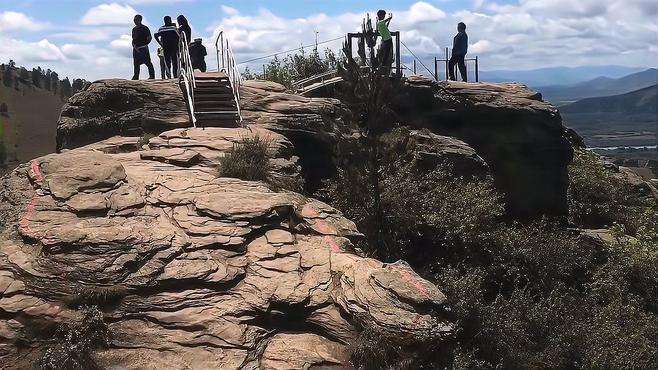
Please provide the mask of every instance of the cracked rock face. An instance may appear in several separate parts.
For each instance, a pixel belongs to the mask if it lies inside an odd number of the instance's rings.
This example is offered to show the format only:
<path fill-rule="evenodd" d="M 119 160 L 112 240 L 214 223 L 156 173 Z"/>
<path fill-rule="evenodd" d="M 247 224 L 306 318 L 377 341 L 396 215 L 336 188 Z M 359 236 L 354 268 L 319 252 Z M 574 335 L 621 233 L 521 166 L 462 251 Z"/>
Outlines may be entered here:
<path fill-rule="evenodd" d="M 349 366 L 349 344 L 364 326 L 393 334 L 408 344 L 448 336 L 452 329 L 442 310 L 446 298 L 437 287 L 421 278 L 404 262 L 388 264 L 354 254 L 351 240 L 361 237 L 354 224 L 328 205 L 293 192 L 272 190 L 264 183 L 216 177 L 219 160 L 241 137 L 268 135 L 272 140 L 273 168 L 283 176 L 296 176 L 297 158 L 291 155 L 290 142 L 276 133 L 252 126 L 244 128 L 178 129 L 161 133 L 140 150 L 136 138 L 117 137 L 72 150 L 39 158 L 21 166 L 0 180 L 0 324 L 0 363 L 17 368 L 33 363 L 45 347 L 46 334 L 33 328 L 76 319 L 80 303 L 100 305 L 112 335 L 109 347 L 93 354 L 103 367 L 156 369 L 171 368 L 267 368 L 280 369 Z M 105 292 L 92 302 L 88 292 Z"/>

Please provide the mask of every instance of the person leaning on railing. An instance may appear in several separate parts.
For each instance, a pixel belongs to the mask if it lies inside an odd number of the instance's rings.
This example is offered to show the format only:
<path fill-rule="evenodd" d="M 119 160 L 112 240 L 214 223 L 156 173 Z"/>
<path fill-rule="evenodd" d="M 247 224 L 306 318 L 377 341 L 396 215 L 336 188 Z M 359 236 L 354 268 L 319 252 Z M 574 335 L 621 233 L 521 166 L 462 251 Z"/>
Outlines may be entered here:
<path fill-rule="evenodd" d="M 385 75 L 390 72 L 390 67 L 392 63 L 393 49 L 392 37 L 389 29 L 389 25 L 393 15 L 391 13 L 387 19 L 385 10 L 379 10 L 377 13 L 378 20 L 377 21 L 377 30 L 381 39 L 381 43 L 378 57 L 379 65 Z"/>

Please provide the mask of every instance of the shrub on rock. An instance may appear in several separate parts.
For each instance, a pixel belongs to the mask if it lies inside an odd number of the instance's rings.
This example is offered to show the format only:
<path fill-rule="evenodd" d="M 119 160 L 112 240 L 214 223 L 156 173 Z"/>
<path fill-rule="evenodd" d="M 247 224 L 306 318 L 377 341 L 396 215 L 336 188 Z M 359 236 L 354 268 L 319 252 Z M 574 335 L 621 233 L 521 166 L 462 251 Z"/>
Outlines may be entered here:
<path fill-rule="evenodd" d="M 267 181 L 270 177 L 270 157 L 269 153 L 271 141 L 265 138 L 258 136 L 252 137 L 245 137 L 224 155 L 220 162 L 220 177 L 230 177 L 252 181 Z"/>

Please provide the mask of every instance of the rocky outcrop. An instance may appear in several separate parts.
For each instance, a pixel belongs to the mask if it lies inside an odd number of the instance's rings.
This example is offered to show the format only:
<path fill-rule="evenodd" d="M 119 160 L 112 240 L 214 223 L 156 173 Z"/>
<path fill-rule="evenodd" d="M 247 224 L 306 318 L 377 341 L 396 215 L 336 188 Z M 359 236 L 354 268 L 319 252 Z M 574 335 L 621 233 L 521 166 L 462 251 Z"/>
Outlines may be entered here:
<path fill-rule="evenodd" d="M 436 82 L 420 77 L 410 77 L 403 82 L 393 106 L 397 113 L 396 122 L 411 129 L 426 128 L 435 134 L 460 140 L 473 149 L 488 165 L 499 191 L 505 194 L 509 213 L 520 218 L 548 215 L 565 215 L 567 211 L 566 194 L 568 183 L 567 165 L 571 159 L 573 134 L 566 131 L 556 108 L 541 100 L 541 95 L 519 84 L 467 84 L 456 82 Z M 157 82 L 107 80 L 94 83 L 86 91 L 74 96 L 63 111 L 58 130 L 59 148 L 72 148 L 124 133 L 140 137 L 144 132 L 161 133 L 174 127 L 189 126 L 187 111 L 179 87 L 171 82 Z M 330 98 L 310 98 L 287 93 L 282 85 L 265 81 L 245 81 L 241 90 L 243 125 L 257 125 L 284 135 L 293 143 L 306 184 L 305 190 L 311 193 L 320 188 L 324 180 L 335 175 L 335 145 L 338 138 L 349 137 L 352 133 L 344 120 L 348 113 L 340 101 Z"/>
<path fill-rule="evenodd" d="M 179 85 L 171 80 L 156 80 L 136 81 L 113 79 L 94 82 L 87 89 L 72 96 L 65 105 L 62 110 L 57 129 L 57 150 L 76 148 L 117 135 L 130 136 L 141 136 L 146 133 L 157 134 L 168 130 L 191 126 L 188 111 Z"/>
<path fill-rule="evenodd" d="M 437 82 L 421 77 L 409 77 L 402 85 L 394 106 L 401 123 L 413 127 L 429 128 L 434 133 L 455 137 L 467 143 L 487 162 L 494 177 L 497 188 L 505 195 L 509 213 L 520 218 L 544 215 L 566 215 L 568 209 L 566 196 L 568 184 L 567 166 L 572 158 L 572 147 L 558 111 L 554 106 L 541 100 L 541 95 L 520 84 L 469 84 L 458 82 Z"/>
<path fill-rule="evenodd" d="M 349 345 L 364 326 L 391 333 L 407 344 L 446 336 L 453 330 L 442 309 L 446 298 L 435 285 L 423 280 L 404 262 L 388 264 L 354 254 L 351 240 L 361 237 L 354 224 L 326 204 L 290 191 L 274 191 L 263 183 L 216 177 L 220 157 L 239 139 L 256 135 L 270 137 L 277 173 L 298 166 L 287 138 L 254 125 L 244 128 L 178 129 L 164 132 L 140 149 L 137 138 L 116 137 L 80 148 L 38 158 L 20 167 L 0 180 L 0 217 L 3 221 L 0 236 L 0 360 L 4 366 L 18 368 L 31 366 L 47 346 L 53 324 L 78 320 L 80 306 L 100 305 L 111 334 L 109 346 L 93 354 L 102 367 L 125 368 L 298 368 L 348 366 Z"/>
<path fill-rule="evenodd" d="M 346 112 L 345 108 L 339 100 L 331 98 L 310 98 L 288 93 L 283 85 L 267 81 L 244 81 L 241 91 L 241 104 L 243 115 L 243 122 L 250 124 L 255 124 L 284 135 L 293 143 L 299 155 L 305 181 L 305 190 L 311 194 L 322 186 L 322 181 L 335 175 L 336 168 L 334 164 L 335 146 L 339 138 L 349 136 L 349 129 L 344 119 Z"/>

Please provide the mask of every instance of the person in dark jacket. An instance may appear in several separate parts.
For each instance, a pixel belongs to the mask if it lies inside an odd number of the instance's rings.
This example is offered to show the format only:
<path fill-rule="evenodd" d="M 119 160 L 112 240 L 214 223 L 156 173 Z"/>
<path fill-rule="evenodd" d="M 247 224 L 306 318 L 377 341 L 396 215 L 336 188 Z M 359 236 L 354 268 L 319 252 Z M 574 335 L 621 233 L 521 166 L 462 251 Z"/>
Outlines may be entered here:
<path fill-rule="evenodd" d="M 202 38 L 197 38 L 190 44 L 189 49 L 190 57 L 193 69 L 198 69 L 203 72 L 206 72 L 207 68 L 205 60 L 205 56 L 208 54 L 205 47 L 202 43 Z"/>
<path fill-rule="evenodd" d="M 188 44 L 192 42 L 191 33 L 191 28 L 187 20 L 183 15 L 179 15 L 177 18 L 178 26 L 179 33 L 184 33 Z"/>
<path fill-rule="evenodd" d="M 148 45 L 152 40 L 151 32 L 148 27 L 142 24 L 143 19 L 141 15 L 135 15 L 134 20 L 135 26 L 132 30 L 132 43 L 133 51 L 134 73 L 132 79 L 139 80 L 140 68 L 143 63 L 147 66 L 149 73 L 149 79 L 155 79 L 155 74 L 153 64 L 152 64 Z"/>
<path fill-rule="evenodd" d="M 178 78 L 178 62 L 179 44 L 180 36 L 175 24 L 174 25 L 170 16 L 164 16 L 164 24 L 155 35 L 155 39 L 162 47 L 165 61 L 167 68 L 171 70 L 174 78 Z"/>
<path fill-rule="evenodd" d="M 467 83 L 467 71 L 465 63 L 465 57 L 467 53 L 468 45 L 468 37 L 466 33 L 466 26 L 462 21 L 457 26 L 458 32 L 453 41 L 452 55 L 449 61 L 449 74 L 450 80 L 456 81 L 454 69 L 455 69 L 455 63 L 458 67 L 463 81 Z"/>

